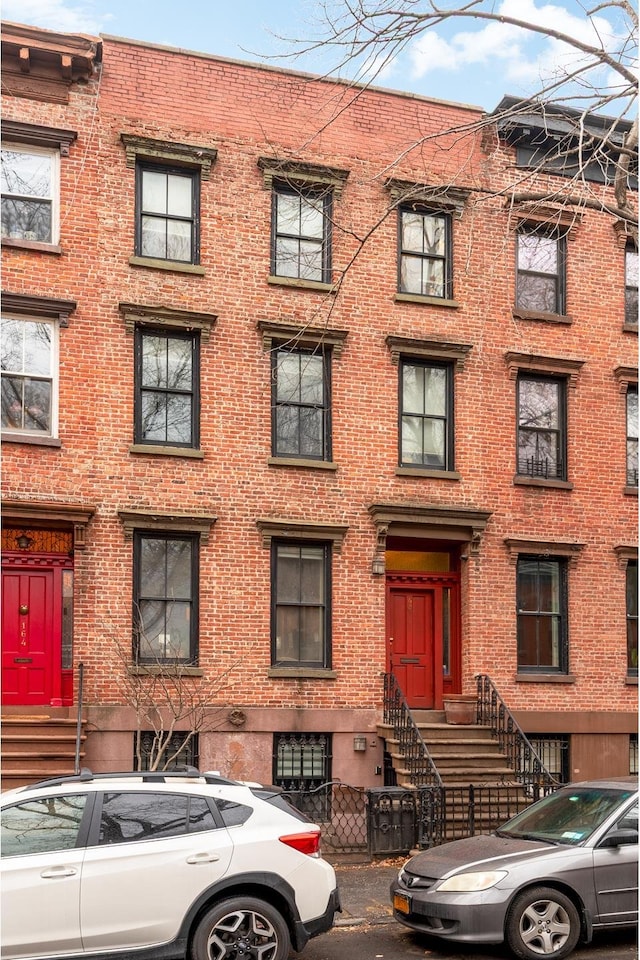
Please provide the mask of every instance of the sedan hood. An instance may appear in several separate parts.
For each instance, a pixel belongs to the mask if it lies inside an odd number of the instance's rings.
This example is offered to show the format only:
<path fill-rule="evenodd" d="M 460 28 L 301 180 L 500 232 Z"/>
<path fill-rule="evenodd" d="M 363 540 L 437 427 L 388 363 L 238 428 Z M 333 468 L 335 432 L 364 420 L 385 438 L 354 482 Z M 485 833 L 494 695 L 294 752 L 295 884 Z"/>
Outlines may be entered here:
<path fill-rule="evenodd" d="M 443 844 L 420 853 L 411 858 L 405 866 L 406 873 L 434 879 L 443 877 L 450 872 L 464 867 L 466 871 L 493 869 L 509 869 L 516 862 L 523 862 L 543 855 L 547 858 L 557 852 L 564 855 L 573 848 L 566 845 L 556 846 L 544 842 L 497 836 L 498 835 L 480 835 Z"/>

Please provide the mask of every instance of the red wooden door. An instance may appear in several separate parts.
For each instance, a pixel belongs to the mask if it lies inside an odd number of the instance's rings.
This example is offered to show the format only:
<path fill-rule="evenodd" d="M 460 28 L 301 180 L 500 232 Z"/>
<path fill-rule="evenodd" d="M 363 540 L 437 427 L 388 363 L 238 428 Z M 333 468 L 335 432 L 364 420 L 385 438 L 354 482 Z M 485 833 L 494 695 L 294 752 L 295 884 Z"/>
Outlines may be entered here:
<path fill-rule="evenodd" d="M 54 669 L 53 652 L 59 645 L 55 645 L 54 630 L 59 627 L 54 608 L 54 569 L 36 570 L 4 570 L 2 576 L 2 703 L 6 705 L 42 705 L 51 703 Z"/>
<path fill-rule="evenodd" d="M 418 709 L 432 709 L 440 704 L 442 696 L 442 632 L 441 591 L 436 587 L 396 583 L 390 578 L 387 594 L 387 634 L 390 671 L 394 673 L 410 707 Z"/>

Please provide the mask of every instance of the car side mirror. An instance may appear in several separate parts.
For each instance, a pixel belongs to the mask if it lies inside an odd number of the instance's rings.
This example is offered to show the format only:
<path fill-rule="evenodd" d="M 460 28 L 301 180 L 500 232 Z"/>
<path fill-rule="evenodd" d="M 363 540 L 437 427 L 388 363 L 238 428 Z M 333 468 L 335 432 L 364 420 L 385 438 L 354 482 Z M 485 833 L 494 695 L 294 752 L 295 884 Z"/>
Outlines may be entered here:
<path fill-rule="evenodd" d="M 613 847 L 617 847 L 625 845 L 638 844 L 638 831 L 633 829 L 623 828 L 613 830 L 606 835 L 599 846 L 603 848 Z"/>

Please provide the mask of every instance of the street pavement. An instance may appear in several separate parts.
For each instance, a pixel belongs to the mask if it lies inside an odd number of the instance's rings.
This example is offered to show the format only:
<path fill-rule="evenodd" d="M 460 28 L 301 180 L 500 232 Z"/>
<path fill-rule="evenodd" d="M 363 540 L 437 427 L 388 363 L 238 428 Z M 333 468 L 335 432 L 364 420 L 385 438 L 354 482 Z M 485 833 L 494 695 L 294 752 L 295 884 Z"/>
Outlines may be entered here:
<path fill-rule="evenodd" d="M 300 960 L 420 960 L 512 960 L 512 956 L 505 946 L 482 947 L 449 943 L 414 933 L 393 920 L 389 897 L 389 884 L 406 858 L 402 858 L 370 862 L 331 859 L 336 870 L 342 901 L 342 913 L 338 915 L 333 929 L 307 943 Z M 592 944 L 579 946 L 571 955 L 571 960 L 638 960 L 637 935 L 635 929 L 596 935 Z"/>

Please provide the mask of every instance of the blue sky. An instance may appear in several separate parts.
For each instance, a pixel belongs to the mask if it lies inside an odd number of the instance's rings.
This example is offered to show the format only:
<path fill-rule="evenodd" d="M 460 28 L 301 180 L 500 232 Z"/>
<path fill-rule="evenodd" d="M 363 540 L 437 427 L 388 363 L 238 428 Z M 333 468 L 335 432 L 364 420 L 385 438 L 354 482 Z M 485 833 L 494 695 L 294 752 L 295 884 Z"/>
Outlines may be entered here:
<path fill-rule="evenodd" d="M 321 4 L 315 0 L 183 0 L 182 4 L 172 0 L 2 0 L 2 19 L 70 32 L 116 35 L 245 60 L 260 61 L 316 73 L 328 72 L 336 67 L 337 55 L 332 51 L 293 58 L 279 55 L 293 52 L 285 37 L 309 38 L 317 34 Z M 409 47 L 375 79 L 377 85 L 493 109 L 504 94 L 533 95 L 541 77 L 563 61 L 567 51 L 558 43 L 501 24 L 451 21 L 446 28 L 428 31 L 420 40 Z M 588 5 L 580 0 L 498 0 L 491 6 L 508 14 L 551 26 L 592 43 L 597 33 L 606 46 L 614 45 L 617 25 L 600 13 L 590 22 L 584 11 Z"/>

